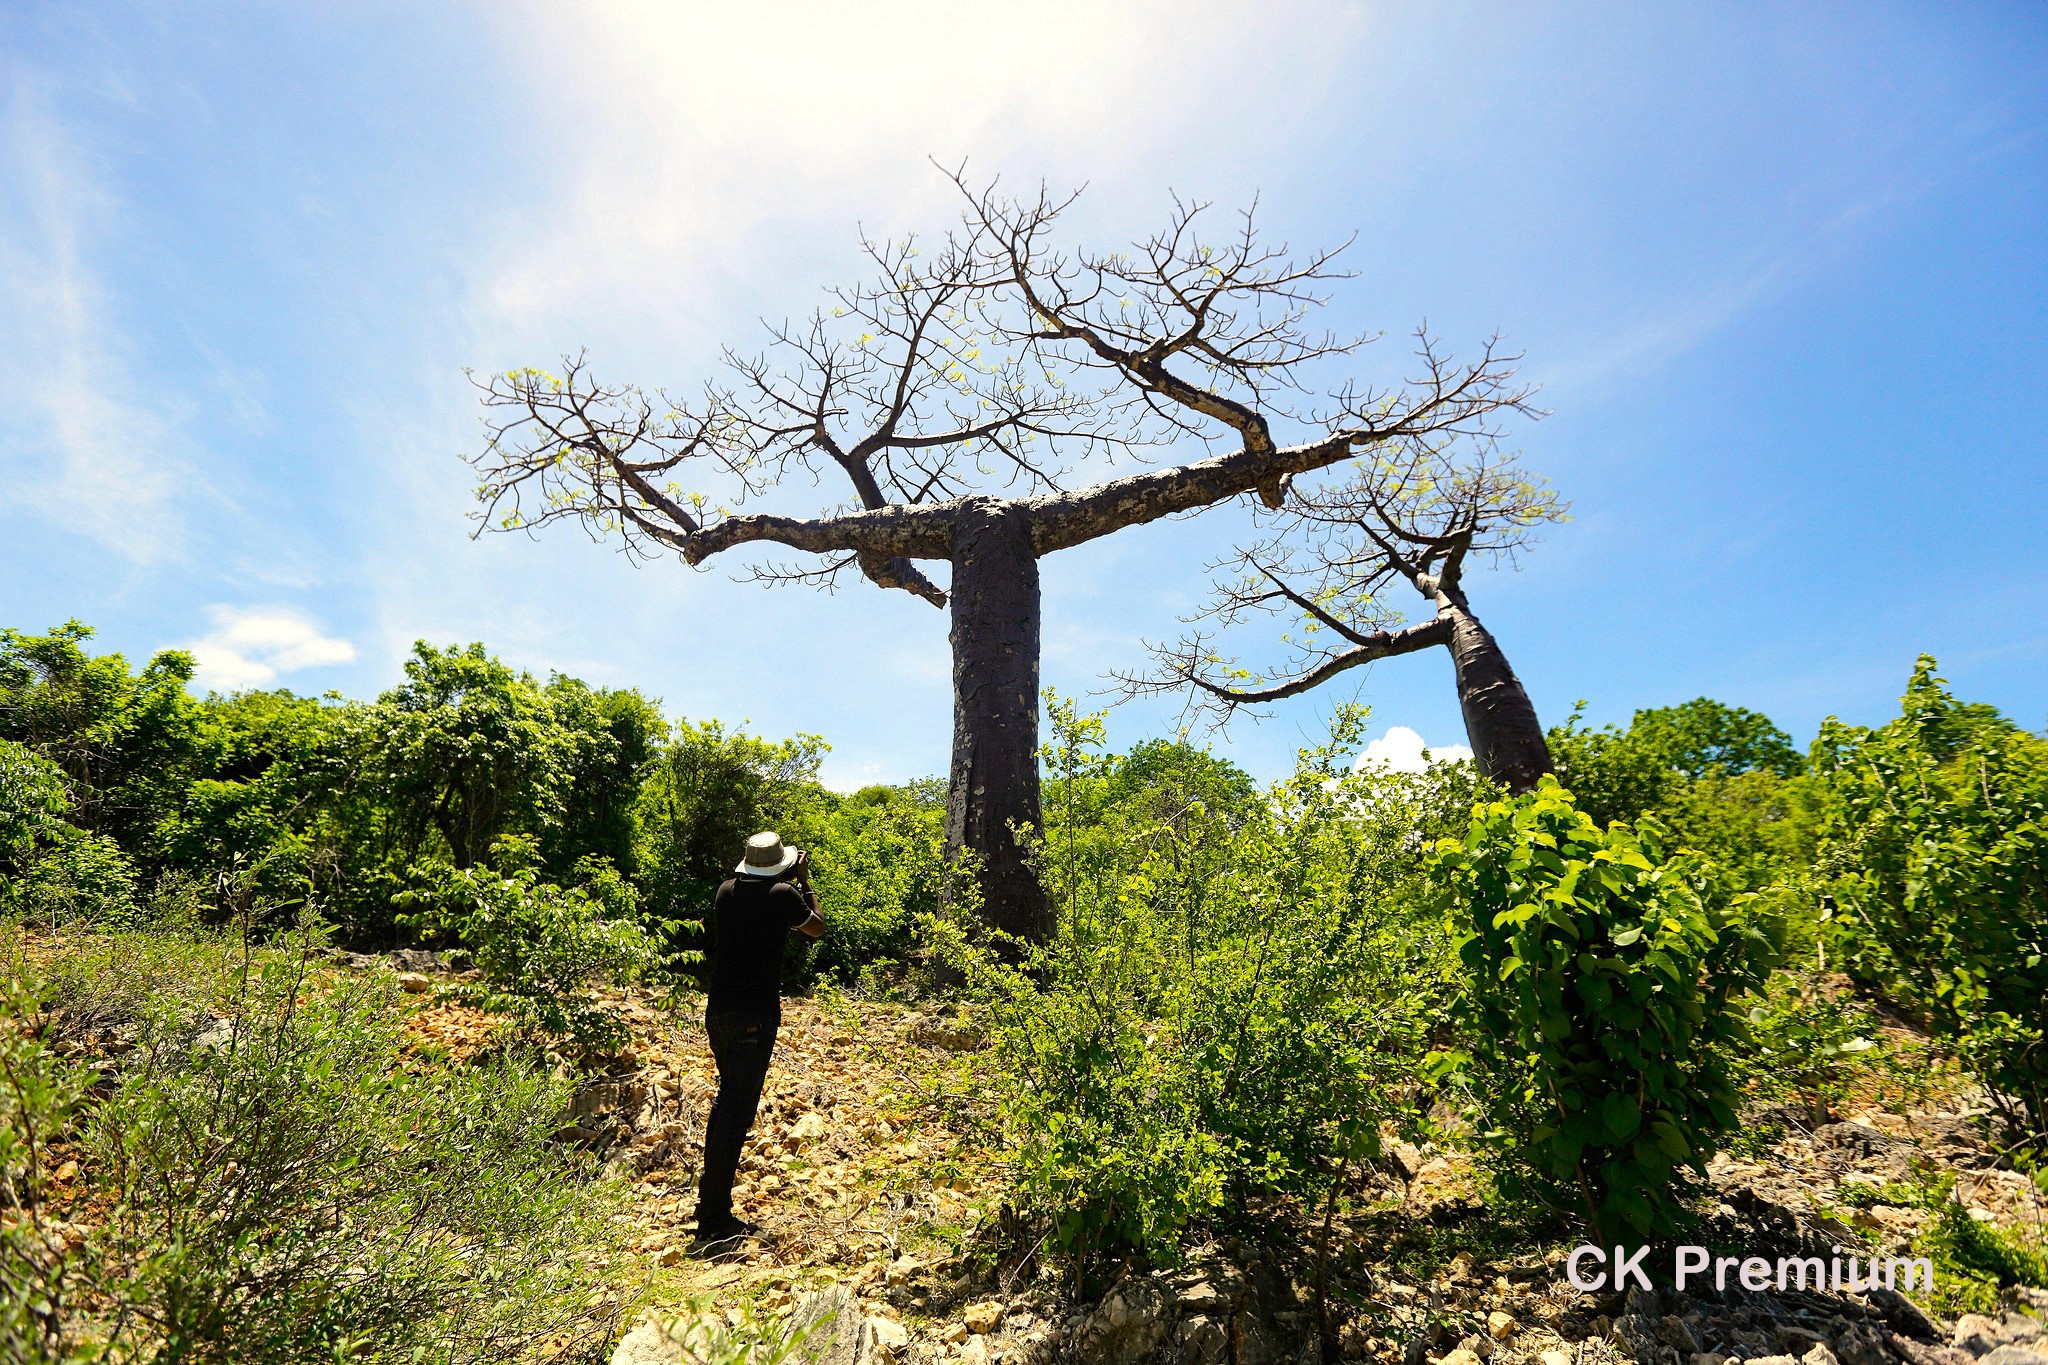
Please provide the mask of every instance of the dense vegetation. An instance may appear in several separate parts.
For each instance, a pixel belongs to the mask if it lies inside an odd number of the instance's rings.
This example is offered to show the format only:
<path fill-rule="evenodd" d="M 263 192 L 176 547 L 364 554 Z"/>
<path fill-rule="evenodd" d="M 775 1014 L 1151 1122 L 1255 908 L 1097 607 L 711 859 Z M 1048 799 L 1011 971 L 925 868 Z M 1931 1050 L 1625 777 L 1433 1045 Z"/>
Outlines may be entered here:
<path fill-rule="evenodd" d="M 217 921 L 255 907 L 280 924 L 311 903 L 346 946 L 466 945 L 525 998 L 553 993 L 572 975 L 668 961 L 687 967 L 701 914 L 749 832 L 772 825 L 813 851 L 820 878 L 842 888 L 827 936 L 798 971 L 853 976 L 905 952 L 915 914 L 937 908 L 939 796 L 929 783 L 836 796 L 816 781 L 825 744 L 813 735 L 773 743 L 708 722 L 670 721 L 639 691 L 594 689 L 559 674 L 541 682 L 494 659 L 482 646 L 414 649 L 402 683 L 368 704 L 264 690 L 194 699 L 189 656 L 169 650 L 134 672 L 121 656 L 89 653 L 90 630 L 73 623 L 39 636 L 0 631 L 0 859 L 10 911 L 49 923 L 131 921 L 149 897 L 192 886 Z M 517 940 L 547 945 L 532 955 L 510 948 L 504 925 L 518 920 Z M 618 927 L 599 945 L 596 923 L 644 930 L 647 944 Z M 567 960 L 589 955 L 589 972 Z"/>
<path fill-rule="evenodd" d="M 605 1339 L 609 1186 L 557 1143 L 563 1069 L 602 1057 L 620 1035 L 594 986 L 627 977 L 684 988 L 702 946 L 697 923 L 747 832 L 769 826 L 812 851 L 830 923 L 792 973 L 860 992 L 954 996 L 990 1045 L 965 1057 L 954 1103 L 998 1140 L 1014 1190 L 1007 1236 L 1086 1280 L 1120 1260 L 1172 1262 L 1197 1230 L 1318 1223 L 1398 1144 L 1434 1140 L 1480 1154 L 1502 1217 L 1618 1238 L 1670 1236 L 1691 1218 L 1690 1183 L 1752 1116 L 1786 1105 L 1816 1115 L 1896 1059 L 1879 1043 L 1881 1014 L 1910 1022 L 1982 1086 L 2007 1153 L 2025 1168 L 2047 1157 L 2048 741 L 1952 694 L 1922 659 L 1897 719 L 1873 729 L 1828 722 L 1806 755 L 1763 716 L 1702 699 L 1594 731 L 1573 717 L 1548 735 L 1558 778 L 1509 797 L 1456 764 L 1408 775 L 1352 766 L 1365 718 L 1351 710 L 1271 788 L 1179 739 L 1106 753 L 1100 720 L 1052 698 L 1044 826 L 1029 837 L 1058 930 L 1044 945 L 1003 940 L 974 915 L 972 880 L 948 874 L 936 784 L 826 791 L 818 737 L 774 741 L 667 716 L 647 696 L 513 671 L 482 648 L 415 648 L 401 684 L 369 703 L 264 692 L 194 698 L 189 659 L 172 651 L 135 670 L 74 624 L 37 636 L 0 631 L 0 900 L 10 931 L 1 1137 L 8 1331 L 25 1340 L 86 1303 L 110 1340 L 180 1342 L 186 1358 L 562 1359 Z M 369 985 L 308 984 L 328 942 L 364 949 L 427 945 L 467 955 L 473 1001 L 507 1016 L 513 1043 L 477 1064 L 423 1069 L 399 1056 L 387 1005 Z M 108 1184 L 94 1228 L 54 1232 L 36 1220 L 58 1136 Z M 1946 1253 L 1988 1290 L 2039 1265 L 2039 1254 L 1945 1217 Z M 67 1038 L 114 1038 L 127 1061 L 112 1081 L 67 1059 Z"/>

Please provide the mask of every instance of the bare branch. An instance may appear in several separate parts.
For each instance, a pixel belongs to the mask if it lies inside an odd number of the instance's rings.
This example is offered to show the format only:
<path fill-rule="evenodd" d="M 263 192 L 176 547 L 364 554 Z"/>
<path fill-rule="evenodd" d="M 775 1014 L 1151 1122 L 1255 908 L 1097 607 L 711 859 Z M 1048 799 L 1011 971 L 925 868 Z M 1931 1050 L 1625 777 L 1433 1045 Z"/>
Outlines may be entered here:
<path fill-rule="evenodd" d="M 823 565 L 762 568 L 757 577 L 830 584 L 846 569 L 941 605 L 947 597 L 912 561 L 948 557 L 961 500 L 1006 491 L 1029 517 L 1032 550 L 1044 555 L 1126 527 L 1252 494 L 1282 526 L 1327 544 L 1330 556 L 1309 587 L 1294 582 L 1301 565 L 1275 558 L 1272 603 L 1328 611 L 1333 592 L 1379 592 L 1385 571 L 1453 591 L 1465 552 L 1512 553 L 1514 522 L 1465 516 L 1495 505 L 1499 471 L 1447 476 L 1439 454 L 1461 436 L 1489 444 L 1505 414 L 1539 415 L 1497 341 L 1460 363 L 1418 332 L 1418 369 L 1400 384 L 1313 387 L 1314 373 L 1371 340 L 1314 332 L 1308 321 L 1338 280 L 1340 249 L 1297 256 L 1262 238 L 1250 210 L 1213 238 L 1210 207 L 1176 198 L 1164 229 L 1121 252 L 1066 251 L 1053 238 L 1071 196 L 1000 197 L 952 172 L 965 204 L 960 227 L 936 239 L 861 240 L 872 274 L 802 320 L 771 325 L 759 353 L 726 352 L 724 379 L 690 403 L 593 381 L 581 355 L 567 360 L 561 377 L 526 369 L 481 382 L 488 440 L 477 457 L 480 529 L 527 529 L 573 519 L 594 536 L 617 535 L 635 558 L 675 551 L 693 566 L 738 545 L 766 544 L 825 557 Z M 1179 466 L 1135 472 L 1069 492 L 1071 475 L 1185 436 L 1228 448 Z M 795 472 L 843 477 L 849 500 L 810 517 L 746 509 Z M 1344 484 L 1337 470 L 1370 466 L 1371 478 Z M 1274 435 L 1281 423 L 1308 429 L 1288 444 Z M 1356 627 L 1379 621 L 1371 611 L 1343 616 Z"/>
<path fill-rule="evenodd" d="M 1215 595 L 1192 621 L 1214 620 L 1225 632 L 1256 617 L 1290 613 L 1307 629 L 1281 633 L 1285 656 L 1263 674 L 1223 658 L 1209 633 L 1192 635 L 1171 648 L 1155 648 L 1152 673 L 1120 679 L 1128 695 L 1190 687 L 1209 708 L 1223 712 L 1296 694 L 1406 642 L 1417 648 L 1449 639 L 1422 630 L 1466 609 L 1461 571 L 1470 554 L 1511 561 L 1543 524 L 1565 519 L 1564 505 L 1488 441 L 1461 442 L 1428 435 L 1388 443 L 1369 456 L 1346 465 L 1340 478 L 1323 484 L 1296 480 L 1282 512 L 1268 518 L 1269 540 L 1219 566 Z M 1397 632 L 1387 628 L 1400 619 L 1384 594 L 1395 581 L 1403 581 L 1433 607 L 1433 619 Z"/>
<path fill-rule="evenodd" d="M 1279 701 L 1308 691 L 1340 673 L 1376 660 L 1411 653 L 1448 643 L 1451 623 L 1445 618 L 1434 618 L 1396 631 L 1384 631 L 1360 637 L 1348 648 L 1331 654 L 1312 667 L 1263 686 L 1248 671 L 1228 667 L 1223 659 L 1203 651 L 1199 639 L 1173 651 L 1157 651 L 1161 672 L 1144 675 L 1112 673 L 1130 696 L 1193 688 L 1228 710 Z M 1228 677 L 1239 677 L 1253 685 L 1234 686 L 1217 678 L 1218 668 Z"/>
<path fill-rule="evenodd" d="M 731 478 L 742 493 L 750 486 L 747 468 L 735 462 L 720 434 L 729 419 L 712 404 L 694 412 L 660 394 L 594 384 L 581 355 L 564 358 L 562 376 L 528 368 L 473 382 L 484 397 L 486 444 L 470 461 L 479 474 L 477 530 L 534 530 L 555 521 L 578 520 L 593 537 L 620 534 L 628 553 L 643 558 L 664 549 L 678 549 L 699 530 L 706 505 L 671 477 L 684 468 L 703 468 Z"/>

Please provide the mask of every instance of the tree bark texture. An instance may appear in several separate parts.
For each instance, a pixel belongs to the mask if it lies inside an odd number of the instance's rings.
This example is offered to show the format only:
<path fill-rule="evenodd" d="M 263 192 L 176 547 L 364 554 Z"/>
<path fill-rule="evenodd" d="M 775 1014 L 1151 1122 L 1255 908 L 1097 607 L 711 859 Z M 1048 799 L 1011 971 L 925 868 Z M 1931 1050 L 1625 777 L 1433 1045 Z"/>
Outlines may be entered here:
<path fill-rule="evenodd" d="M 946 837 L 947 857 L 969 850 L 981 859 L 982 920 L 990 926 L 1035 943 L 1050 937 L 1051 918 L 1038 880 L 1012 830 L 1017 825 L 1041 826 L 1038 756 L 1040 583 L 1029 512 L 1015 502 L 973 497 L 959 503 L 952 537 L 951 632 L 955 709 Z"/>
<path fill-rule="evenodd" d="M 1532 790 L 1541 776 L 1552 770 L 1546 739 L 1532 703 L 1495 638 L 1460 601 L 1439 607 L 1450 624 L 1448 647 L 1454 662 L 1457 689 L 1465 725 L 1480 773 L 1516 793 Z"/>

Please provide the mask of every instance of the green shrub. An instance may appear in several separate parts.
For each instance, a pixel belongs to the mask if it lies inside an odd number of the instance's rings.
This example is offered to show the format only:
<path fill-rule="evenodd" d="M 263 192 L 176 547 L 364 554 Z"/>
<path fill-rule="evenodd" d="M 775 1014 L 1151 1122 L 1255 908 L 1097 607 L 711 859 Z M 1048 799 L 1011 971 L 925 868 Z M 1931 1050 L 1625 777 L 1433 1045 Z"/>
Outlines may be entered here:
<path fill-rule="evenodd" d="M 140 856 L 152 826 L 177 799 L 194 746 L 197 704 L 186 690 L 195 670 L 191 655 L 180 650 L 160 651 L 137 673 L 120 654 L 92 656 L 83 649 L 94 631 L 74 620 L 36 637 L 0 627 L 0 739 L 15 741 L 52 763 L 65 774 L 72 824 L 114 838 L 131 856 Z"/>
<path fill-rule="evenodd" d="M 1745 1094 L 1760 1100 L 1796 1102 L 1805 1109 L 1812 1125 L 1829 1122 L 1832 1105 L 1846 1096 L 1853 1080 L 1884 1057 L 1876 1021 L 1865 1006 L 1846 993 L 1833 990 L 1813 971 L 1774 971 L 1748 1012 L 1748 1039 L 1730 1055 L 1734 1074 Z"/>
<path fill-rule="evenodd" d="M 1826 721 L 1814 751 L 1830 797 L 1816 882 L 1828 934 L 1846 971 L 1916 1012 L 1994 1094 L 2021 1144 L 2048 1149 L 2048 932 L 2048 746 L 1990 711 L 1956 701 L 1924 655 L 1913 673 L 1900 718 L 1874 731 Z"/>
<path fill-rule="evenodd" d="M 215 1362 L 368 1359 L 432 1362 L 560 1360 L 596 1357 L 615 1328 L 622 1257 L 615 1225 L 616 1195 L 574 1152 L 550 1142 L 568 1099 L 561 1083 L 509 1059 L 457 1072 L 417 1071 L 400 1053 L 402 1015 L 388 986 L 366 977 L 320 980 L 310 974 L 312 939 L 285 950 L 236 951 L 215 939 L 198 944 L 211 1003 L 195 1015 L 189 999 L 139 1001 L 140 1028 L 113 1089 L 96 1093 L 67 1115 L 61 1102 L 40 1104 L 42 1132 L 63 1130 L 93 1191 L 94 1227 L 67 1255 L 36 1260 L 25 1298 L 48 1306 L 42 1360 L 97 1346 L 120 1358 Z M 11 1067 L 22 1036 L 60 1037 L 70 1004 L 108 994 L 93 978 L 133 960 L 90 942 L 30 997 L 10 998 L 4 1037 Z"/>
<path fill-rule="evenodd" d="M 1955 1193 L 1956 1176 L 1951 1172 L 1921 1170 L 1909 1181 L 1890 1182 L 1881 1187 L 1849 1186 L 1843 1191 L 1844 1202 L 1852 1205 L 1883 1204 L 1921 1209 L 1931 1215 L 1913 1241 L 1912 1250 L 1932 1261 L 1934 1273 L 1930 1304 L 1946 1315 L 1974 1312 L 1997 1314 L 2006 1293 L 2016 1284 L 2048 1288 L 2048 1241 L 2037 1227 L 2004 1228 L 1976 1220 Z"/>
<path fill-rule="evenodd" d="M 942 800 L 920 799 L 891 789 L 892 799 L 869 803 L 848 802 L 833 812 L 791 826 L 790 838 L 808 848 L 826 914 L 825 931 L 812 955 L 785 978 L 823 976 L 851 982 L 866 968 L 901 958 L 910 950 L 918 917 L 938 911 L 944 877 Z"/>
<path fill-rule="evenodd" d="M 51 836 L 60 825 L 68 804 L 61 770 L 29 749 L 10 740 L 0 739 L 0 868 L 18 869 L 33 853 L 41 841 Z"/>
<path fill-rule="evenodd" d="M 48 992 L 29 981 L 18 943 L 8 943 L 0 977 L 0 1360 L 28 1365 L 53 1365 L 75 1358 L 66 1346 L 67 1288 L 73 1273 L 72 1257 L 44 1207 L 52 1164 L 51 1140 L 64 1133 L 91 1077 L 84 1068 L 64 1063 L 45 1042 Z"/>
<path fill-rule="evenodd" d="M 108 836 L 70 831 L 30 867 L 21 884 L 22 913 L 53 928 L 78 924 L 125 924 L 134 920 L 137 909 L 137 879 L 133 866 L 117 844 Z"/>
<path fill-rule="evenodd" d="M 1627 730 L 1609 726 L 1594 731 L 1579 724 L 1585 702 L 1547 736 L 1559 783 L 1573 793 L 1575 804 L 1599 826 L 1655 815 L 1675 845 L 1703 851 L 1747 889 L 1763 889 L 1785 873 L 1811 865 L 1814 815 L 1804 763 L 1783 732 L 1758 713 L 1701 698 L 1677 706 L 1636 711 Z"/>
<path fill-rule="evenodd" d="M 828 746 L 816 735 L 800 735 L 784 741 L 767 741 L 713 721 L 677 724 L 672 738 L 649 763 L 634 808 L 639 836 L 637 856 L 643 900 L 650 917 L 674 923 L 683 932 L 682 943 L 694 945 L 718 885 L 730 876 L 751 833 L 773 828 L 801 847 L 819 843 L 817 822 L 832 799 L 817 782 L 818 767 Z"/>
<path fill-rule="evenodd" d="M 442 863 L 425 863 L 413 869 L 419 887 L 399 897 L 413 909 L 399 920 L 426 935 L 453 934 L 481 972 L 483 983 L 469 994 L 483 1008 L 508 1014 L 530 1029 L 589 1051 L 616 1047 L 627 1036 L 624 1024 L 598 1005 L 589 988 L 597 981 L 631 979 L 665 965 L 659 941 L 637 922 L 634 888 L 608 864 L 594 858 L 578 865 L 581 885 L 564 887 L 540 880 L 534 840 L 512 835 L 492 846 L 499 867 L 454 868 Z"/>
<path fill-rule="evenodd" d="M 1427 824 L 1444 780 L 1471 790 L 1469 776 L 1401 780 L 1349 774 L 1339 760 L 1358 741 L 1362 714 L 1347 715 L 1332 745 L 1305 753 L 1298 772 L 1261 801 L 1214 781 L 1218 762 L 1192 750 L 1136 782 L 1123 761 L 1098 755 L 1101 723 L 1055 701 L 1048 752 L 1047 827 L 1035 853 L 1057 916 L 1053 940 L 1013 961 L 969 937 L 963 916 L 934 924 L 948 958 L 965 966 L 970 993 L 984 1000 L 993 1048 L 977 1065 L 1019 1189 L 1015 1204 L 1043 1217 L 1047 1250 L 1083 1263 L 1103 1254 L 1172 1262 L 1193 1222 L 1244 1217 L 1261 1199 L 1318 1203 L 1339 1185 L 1345 1165 L 1377 1153 L 1383 1123 L 1413 1127 L 1410 1102 L 1440 995 L 1442 934 L 1411 916 L 1414 838 Z"/>
<path fill-rule="evenodd" d="M 1724 1052 L 1743 1029 L 1742 997 L 1762 980 L 1768 946 L 1718 888 L 1714 868 L 1697 854 L 1667 854 L 1655 824 L 1598 826 L 1547 776 L 1536 791 L 1476 808 L 1463 841 L 1445 840 L 1431 853 L 1428 867 L 1450 916 L 1464 973 L 1459 1005 L 1465 1051 L 1485 1112 L 1481 1140 L 1491 1152 L 1504 1193 L 1579 1213 L 1600 1237 L 1666 1232 L 1680 1223 L 1686 1169 L 1701 1170 L 1737 1117 Z"/>
<path fill-rule="evenodd" d="M 168 1036 L 198 1025 L 210 1010 L 222 1009 L 234 989 L 236 950 L 231 940 L 219 932 L 149 933 L 116 931 L 63 935 L 61 950 L 40 966 L 36 974 L 48 998 L 53 1016 L 52 1028 L 67 1039 L 111 1032 L 131 1043 L 141 1036 Z"/>

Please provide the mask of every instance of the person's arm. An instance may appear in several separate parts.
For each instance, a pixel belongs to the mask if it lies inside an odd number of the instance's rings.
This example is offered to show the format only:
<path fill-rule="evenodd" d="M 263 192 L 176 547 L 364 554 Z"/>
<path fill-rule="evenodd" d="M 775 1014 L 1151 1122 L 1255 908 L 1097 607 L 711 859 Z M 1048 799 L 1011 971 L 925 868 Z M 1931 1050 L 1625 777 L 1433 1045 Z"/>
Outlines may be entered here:
<path fill-rule="evenodd" d="M 819 899 L 810 877 L 808 852 L 800 850 L 793 875 L 786 884 L 796 891 L 809 912 L 808 917 L 791 927 L 811 940 L 821 937 L 825 927 Z"/>
<path fill-rule="evenodd" d="M 796 927 L 798 932 L 812 939 L 820 938 L 825 930 L 825 925 L 818 896 L 814 888 L 806 881 L 798 886 L 799 892 L 809 907 L 809 917 Z"/>

